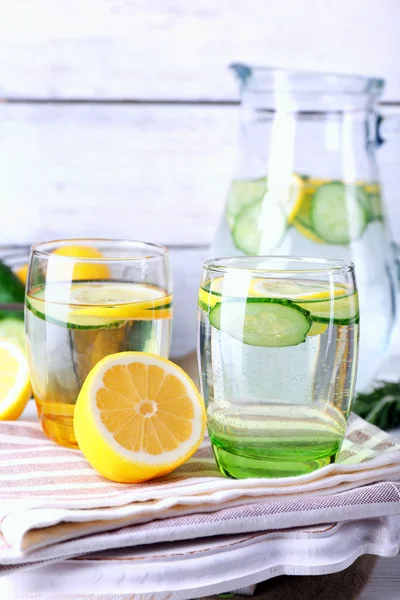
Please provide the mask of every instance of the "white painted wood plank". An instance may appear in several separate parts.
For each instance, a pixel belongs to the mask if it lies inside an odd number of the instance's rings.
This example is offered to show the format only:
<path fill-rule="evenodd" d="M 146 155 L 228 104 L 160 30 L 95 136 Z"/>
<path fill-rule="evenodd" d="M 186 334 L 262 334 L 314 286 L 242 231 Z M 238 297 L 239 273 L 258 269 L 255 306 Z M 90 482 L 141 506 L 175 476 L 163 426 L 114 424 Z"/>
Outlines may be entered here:
<path fill-rule="evenodd" d="M 48 239 L 85 236 L 139 238 L 166 244 L 206 245 L 211 242 L 224 206 L 226 194 L 234 167 L 239 109 L 235 107 L 201 106 L 107 105 L 0 105 L 0 244 L 27 243 Z M 396 239 L 400 241 L 400 201 L 399 170 L 400 136 L 383 146 L 379 153 L 391 224 Z"/>
<path fill-rule="evenodd" d="M 36 240 L 83 236 L 143 239 L 153 242 L 204 245 L 212 239 L 223 204 L 233 168 L 238 111 L 236 107 L 217 107 L 66 105 L 0 105 L 0 243 L 31 243 Z"/>
<path fill-rule="evenodd" d="M 195 350 L 197 342 L 197 300 L 203 262 L 207 257 L 207 249 L 182 250 L 171 250 L 171 264 L 174 286 L 174 314 L 171 353 L 171 357 L 176 358 L 181 358 Z"/>
<path fill-rule="evenodd" d="M 237 98 L 236 86 L 225 67 L 233 61 L 248 61 L 256 64 L 341 72 L 381 75 L 388 79 L 387 98 L 400 99 L 399 38 L 400 8 L 399 0 L 335 0 L 327 3 L 316 0 L 282 0 L 278 2 L 253 0 L 190 0 L 70 0 L 58 3 L 53 0 L 3 0 L 0 12 L 0 96 L 119 98 Z"/>

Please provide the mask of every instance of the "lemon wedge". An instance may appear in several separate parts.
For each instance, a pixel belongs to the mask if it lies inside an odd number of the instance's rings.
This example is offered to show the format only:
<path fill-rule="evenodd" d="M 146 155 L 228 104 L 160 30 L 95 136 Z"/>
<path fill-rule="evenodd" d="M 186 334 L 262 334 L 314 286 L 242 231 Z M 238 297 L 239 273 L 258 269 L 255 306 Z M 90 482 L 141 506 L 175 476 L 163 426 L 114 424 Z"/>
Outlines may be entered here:
<path fill-rule="evenodd" d="M 80 449 L 90 464 L 104 477 L 117 482 L 134 483 L 144 481 L 167 474 L 182 464 L 196 451 L 204 436 L 206 420 L 204 403 L 193 381 L 174 363 L 153 354 L 136 352 L 125 352 L 107 356 L 92 369 L 85 381 L 77 400 L 74 416 L 74 432 Z"/>
<path fill-rule="evenodd" d="M 0 420 L 14 420 L 18 418 L 23 411 L 31 395 L 31 390 L 28 364 L 24 353 L 20 347 L 15 343 L 4 339 L 0 339 Z"/>

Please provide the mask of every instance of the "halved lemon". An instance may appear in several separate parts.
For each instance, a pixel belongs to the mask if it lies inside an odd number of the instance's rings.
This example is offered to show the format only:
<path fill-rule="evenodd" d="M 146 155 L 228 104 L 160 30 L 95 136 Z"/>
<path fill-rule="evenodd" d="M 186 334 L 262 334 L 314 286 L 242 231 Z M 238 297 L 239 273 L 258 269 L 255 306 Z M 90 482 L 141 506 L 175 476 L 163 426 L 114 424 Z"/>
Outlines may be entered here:
<path fill-rule="evenodd" d="M 103 476 L 113 481 L 125 483 L 137 483 L 167 474 L 185 462 L 197 449 L 203 439 L 206 422 L 204 403 L 193 382 L 178 366 L 168 360 L 149 353 L 125 352 L 105 357 L 93 368 L 85 381 L 77 400 L 74 416 L 74 432 L 80 449 L 90 464 Z"/>
<path fill-rule="evenodd" d="M 4 339 L 0 339 L 0 420 L 14 420 L 18 418 L 24 409 L 31 395 L 31 390 L 28 365 L 27 360 L 24 353 L 17 344 Z"/>

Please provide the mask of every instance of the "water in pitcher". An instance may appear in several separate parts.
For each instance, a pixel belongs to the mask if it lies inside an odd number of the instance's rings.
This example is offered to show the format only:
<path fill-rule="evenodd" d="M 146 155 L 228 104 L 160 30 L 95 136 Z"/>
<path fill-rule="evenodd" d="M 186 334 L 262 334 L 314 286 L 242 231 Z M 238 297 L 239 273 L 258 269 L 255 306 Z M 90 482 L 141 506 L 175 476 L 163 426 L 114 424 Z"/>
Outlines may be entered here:
<path fill-rule="evenodd" d="M 338 258 L 355 263 L 361 315 L 359 372 L 357 378 L 357 389 L 362 390 L 369 386 L 386 356 L 394 326 L 398 285 L 386 222 L 375 149 L 383 142 L 379 127 L 383 119 L 376 114 L 376 104 L 385 84 L 382 80 L 346 75 L 337 75 L 233 65 L 241 84 L 242 102 L 236 165 L 219 229 L 210 251 L 209 257 L 248 255 L 282 255 Z"/>
<path fill-rule="evenodd" d="M 394 285 L 387 261 L 388 251 L 380 189 L 377 183 L 360 182 L 356 185 L 347 185 L 342 182 L 293 175 L 287 192 L 269 196 L 267 190 L 267 177 L 253 180 L 236 180 L 232 183 L 227 202 L 226 211 L 212 249 L 212 256 L 280 254 L 295 254 L 305 256 L 321 255 L 352 260 L 358 265 L 356 272 L 362 323 L 362 338 L 358 378 L 359 389 L 365 388 L 376 371 L 379 357 L 384 356 L 389 343 L 395 312 Z"/>

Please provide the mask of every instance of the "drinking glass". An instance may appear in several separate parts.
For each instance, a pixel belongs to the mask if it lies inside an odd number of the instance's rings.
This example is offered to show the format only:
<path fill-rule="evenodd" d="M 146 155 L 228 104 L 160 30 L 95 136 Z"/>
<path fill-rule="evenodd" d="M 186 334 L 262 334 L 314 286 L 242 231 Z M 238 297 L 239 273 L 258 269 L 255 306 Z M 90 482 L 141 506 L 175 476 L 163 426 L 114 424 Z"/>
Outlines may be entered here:
<path fill-rule="evenodd" d="M 222 473 L 235 478 L 256 477 L 281 477 L 304 474 L 333 462 L 340 450 L 354 393 L 359 339 L 359 307 L 353 264 L 335 259 L 272 257 L 219 258 L 205 262 L 199 294 L 198 325 L 198 352 L 202 391 L 207 408 L 208 429 L 216 460 Z"/>
<path fill-rule="evenodd" d="M 47 436 L 62 445 L 77 447 L 73 429 L 74 406 L 81 388 L 90 370 L 105 356 L 124 351 L 146 351 L 168 357 L 170 345 L 172 314 L 172 285 L 167 248 L 142 242 L 95 239 L 91 240 L 48 241 L 32 247 L 28 273 L 25 315 L 28 356 L 34 396 L 41 425 Z"/>

